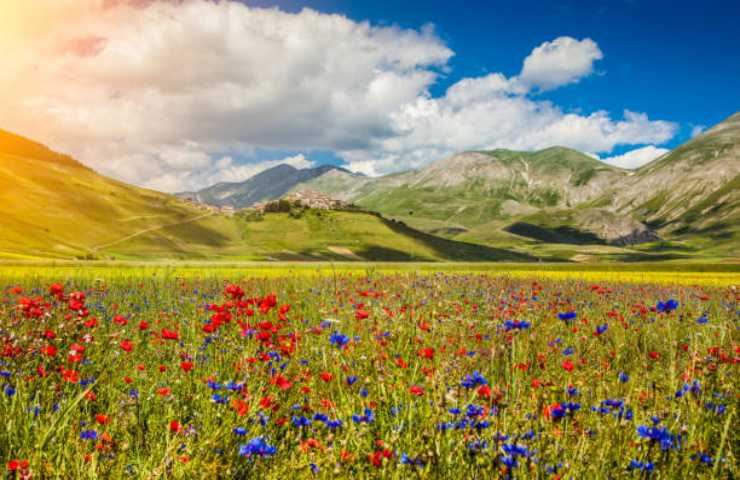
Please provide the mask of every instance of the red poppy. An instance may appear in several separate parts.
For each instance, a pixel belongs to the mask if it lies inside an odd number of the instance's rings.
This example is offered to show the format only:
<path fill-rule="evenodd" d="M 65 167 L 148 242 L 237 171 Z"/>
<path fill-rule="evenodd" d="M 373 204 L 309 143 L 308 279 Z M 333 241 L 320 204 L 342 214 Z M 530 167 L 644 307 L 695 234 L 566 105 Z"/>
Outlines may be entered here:
<path fill-rule="evenodd" d="M 271 377 L 270 384 L 278 386 L 281 390 L 285 390 L 289 389 L 292 385 L 290 381 L 287 378 L 280 374 Z"/>
<path fill-rule="evenodd" d="M 409 388 L 409 392 L 413 395 L 418 396 L 423 396 L 424 394 L 424 390 L 421 386 L 414 385 Z"/>
<path fill-rule="evenodd" d="M 24 470 L 28 469 L 29 465 L 29 461 L 24 459 L 25 460 L 19 460 L 15 459 L 11 460 L 7 463 L 7 470 L 13 472 L 19 471 L 20 470 Z"/>
<path fill-rule="evenodd" d="M 424 348 L 420 349 L 418 353 L 419 357 L 425 358 L 428 359 L 433 359 L 434 357 L 435 352 L 434 348 L 431 348 L 427 347 L 429 348 Z"/>
<path fill-rule="evenodd" d="M 164 327 L 161 331 L 161 335 L 163 339 L 170 340 L 178 340 L 179 338 L 179 334 L 175 331 L 169 330 L 165 328 Z"/>

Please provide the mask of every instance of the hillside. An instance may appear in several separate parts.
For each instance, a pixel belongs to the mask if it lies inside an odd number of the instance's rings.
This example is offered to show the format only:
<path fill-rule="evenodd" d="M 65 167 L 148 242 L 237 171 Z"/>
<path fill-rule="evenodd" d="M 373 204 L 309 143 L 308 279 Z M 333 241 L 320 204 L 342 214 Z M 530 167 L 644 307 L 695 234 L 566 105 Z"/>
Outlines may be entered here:
<path fill-rule="evenodd" d="M 626 176 L 627 172 L 607 165 L 581 153 L 568 149 L 556 147 L 536 152 L 518 152 L 506 150 L 461 153 L 438 161 L 419 171 L 394 176 L 388 180 L 382 178 L 364 187 L 354 201 L 364 207 L 394 216 L 420 218 L 437 221 L 443 226 L 468 229 L 499 218 L 509 218 L 533 213 L 543 208 L 568 207 L 598 198 Z"/>
<path fill-rule="evenodd" d="M 333 211 L 323 212 L 307 210 L 297 215 L 269 214 L 256 218 L 239 215 L 232 217 L 193 207 L 173 196 L 135 187 L 100 175 L 71 158 L 54 152 L 44 146 L 0 130 L 0 200 L 5 209 L 0 221 L 0 258 L 179 259 L 308 260 L 486 260 L 528 261 L 531 257 L 502 250 L 438 238 L 370 213 Z"/>
<path fill-rule="evenodd" d="M 161 258 L 210 258 L 252 260 L 288 260 L 394 261 L 533 261 L 535 257 L 510 251 L 444 239 L 415 230 L 372 213 L 337 211 L 306 210 L 296 216 L 286 213 L 268 213 L 255 218 L 239 214 L 225 225 L 221 216 L 204 220 L 203 225 L 220 230 L 220 235 L 204 238 L 193 234 L 188 226 L 183 225 L 166 228 L 151 235 L 144 235 L 117 245 L 112 249 L 118 258 L 138 259 L 142 257 L 141 252 L 146 250 L 146 255 Z"/>
<path fill-rule="evenodd" d="M 729 252 L 736 248 L 740 240 L 740 113 L 736 113 L 721 123 L 694 138 L 668 154 L 641 168 L 617 192 L 612 202 L 614 210 L 618 212 L 627 212 L 655 228 L 664 236 L 679 241 L 686 241 L 688 246 L 697 249 L 725 249 Z"/>
<path fill-rule="evenodd" d="M 140 231 L 162 225 L 182 222 L 203 215 L 202 211 L 190 208 L 171 196 L 153 191 L 134 187 L 100 175 L 67 156 L 59 154 L 37 143 L 0 130 L 0 202 L 3 206 L 3 214 L 0 220 L 0 249 L 4 256 L 81 257 L 97 255 L 95 246 L 117 240 Z"/>

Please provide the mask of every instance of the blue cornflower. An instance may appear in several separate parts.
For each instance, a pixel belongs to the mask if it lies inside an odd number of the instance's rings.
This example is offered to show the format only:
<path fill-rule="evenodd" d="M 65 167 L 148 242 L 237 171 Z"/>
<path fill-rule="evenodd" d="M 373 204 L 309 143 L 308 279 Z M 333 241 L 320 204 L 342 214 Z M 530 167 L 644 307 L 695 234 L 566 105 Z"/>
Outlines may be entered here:
<path fill-rule="evenodd" d="M 311 425 L 311 420 L 303 416 L 293 416 L 292 419 L 292 425 L 299 428 L 302 427 L 307 427 Z"/>
<path fill-rule="evenodd" d="M 249 456 L 256 455 L 261 457 L 274 455 L 276 452 L 276 448 L 268 444 L 263 437 L 255 437 L 246 444 L 240 445 L 239 450 L 239 456 Z"/>
<path fill-rule="evenodd" d="M 574 354 L 574 348 L 572 347 L 567 347 L 567 348 L 563 350 L 562 354 L 565 356 L 569 356 Z"/>
<path fill-rule="evenodd" d="M 80 433 L 80 439 L 85 440 L 96 440 L 97 438 L 97 432 L 94 430 L 85 430 Z"/>
<path fill-rule="evenodd" d="M 404 465 L 409 465 L 423 467 L 425 464 L 423 460 L 417 457 L 415 458 L 409 457 L 406 453 L 402 453 L 400 460 L 400 463 Z"/>
<path fill-rule="evenodd" d="M 461 383 L 461 386 L 468 388 L 473 388 L 479 385 L 483 385 L 488 384 L 487 380 L 477 371 L 474 371 L 473 373 L 466 376 Z"/>
<path fill-rule="evenodd" d="M 355 414 L 352 415 L 352 420 L 356 423 L 371 423 L 375 420 L 374 411 L 369 408 L 365 408 L 363 415 Z"/>
<path fill-rule="evenodd" d="M 357 381 L 358 377 L 356 376 L 348 376 L 346 380 L 347 385 L 351 386 L 352 385 Z"/>
<path fill-rule="evenodd" d="M 565 321 L 569 321 L 575 319 L 577 315 L 576 312 L 570 311 L 568 312 L 559 313 L 558 316 L 559 319 Z"/>
<path fill-rule="evenodd" d="M 486 429 L 490 427 L 490 422 L 488 421 L 478 421 L 480 422 L 476 422 L 473 426 L 476 430 L 482 430 Z"/>
<path fill-rule="evenodd" d="M 703 315 L 699 317 L 696 321 L 697 324 L 704 324 L 708 323 L 708 319 L 705 313 Z"/>
<path fill-rule="evenodd" d="M 505 331 L 516 330 L 521 330 L 528 329 L 531 325 L 531 323 L 526 321 L 520 321 L 516 320 L 512 321 L 507 319 L 504 324 Z"/>
<path fill-rule="evenodd" d="M 670 299 L 665 302 L 658 302 L 656 306 L 656 311 L 663 313 L 668 313 L 678 308 L 679 304 L 676 300 Z"/>
<path fill-rule="evenodd" d="M 335 429 L 340 428 L 343 424 L 342 420 L 337 419 L 335 420 L 330 420 L 326 422 L 325 423 L 327 427 L 331 429 Z"/>
<path fill-rule="evenodd" d="M 243 427 L 236 427 L 233 429 L 233 433 L 239 436 L 243 436 L 246 435 L 247 431 L 247 429 Z"/>
<path fill-rule="evenodd" d="M 230 381 L 226 386 L 227 389 L 233 391 L 239 391 L 243 389 L 244 385 L 241 383 L 235 383 L 234 381 Z"/>
<path fill-rule="evenodd" d="M 628 466 L 628 469 L 633 470 L 639 470 L 648 472 L 652 472 L 654 468 L 653 462 L 641 462 L 636 460 L 632 460 Z"/>
<path fill-rule="evenodd" d="M 621 383 L 625 383 L 629 381 L 630 378 L 628 374 L 624 372 L 620 372 L 618 378 Z"/>
<path fill-rule="evenodd" d="M 637 427 L 638 436 L 660 444 L 661 450 L 666 451 L 674 449 L 679 449 L 681 446 L 681 439 L 679 435 L 673 434 L 666 428 L 654 427 L 649 427 L 641 425 Z"/>
<path fill-rule="evenodd" d="M 529 450 L 526 446 L 519 445 L 512 443 L 508 444 L 503 444 L 501 448 L 505 454 L 515 458 L 515 457 L 519 456 L 523 457 L 527 457 L 531 456 L 531 452 Z"/>
<path fill-rule="evenodd" d="M 600 335 L 604 333 L 608 330 L 608 324 L 607 323 L 597 326 L 596 331 L 597 334 Z"/>
<path fill-rule="evenodd" d="M 349 343 L 349 337 L 340 333 L 335 331 L 330 336 L 330 343 L 341 349 L 347 344 Z"/>
<path fill-rule="evenodd" d="M 466 415 L 467 417 L 471 418 L 478 417 L 483 415 L 485 410 L 484 407 L 471 404 L 467 406 Z"/>
<path fill-rule="evenodd" d="M 226 404 L 228 401 L 228 396 L 215 393 L 211 396 L 211 400 L 215 403 L 220 404 Z"/>
<path fill-rule="evenodd" d="M 705 408 L 718 415 L 721 415 L 725 413 L 726 409 L 726 405 L 720 404 L 716 404 L 712 402 L 708 402 L 705 404 Z"/>

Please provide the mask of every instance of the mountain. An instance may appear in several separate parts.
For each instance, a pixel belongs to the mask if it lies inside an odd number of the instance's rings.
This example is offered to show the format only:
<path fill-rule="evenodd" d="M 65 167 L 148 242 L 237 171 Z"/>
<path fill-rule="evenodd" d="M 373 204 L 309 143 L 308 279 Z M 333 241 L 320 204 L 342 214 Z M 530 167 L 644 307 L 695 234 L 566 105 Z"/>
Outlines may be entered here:
<path fill-rule="evenodd" d="M 420 218 L 437 221 L 440 228 L 450 226 L 467 229 L 498 219 L 530 214 L 546 208 L 569 207 L 599 198 L 617 182 L 627 176 L 628 172 L 608 165 L 574 150 L 560 147 L 555 147 L 535 152 L 519 152 L 501 149 L 492 151 L 460 153 L 435 162 L 419 171 L 393 175 L 365 186 L 353 200 L 360 205 L 392 216 Z"/>
<path fill-rule="evenodd" d="M 0 130 L 0 203 L 3 209 L 0 218 L 0 258 L 119 259 L 328 260 L 412 260 L 435 261 L 453 260 L 524 261 L 534 260 L 530 255 L 435 237 L 373 213 L 310 210 L 294 213 L 273 213 L 254 218 L 244 215 L 227 216 L 204 207 L 198 207 L 170 195 L 136 187 L 102 176 L 71 158 L 25 138 Z M 290 167 L 276 172 L 296 172 Z M 327 174 L 334 169 L 322 169 Z"/>
<path fill-rule="evenodd" d="M 716 248 L 716 244 L 724 244 L 731 248 L 737 248 L 740 237 L 740 111 L 669 153 L 639 169 L 622 184 L 610 201 L 615 212 L 627 212 L 660 232 L 665 237 L 694 244 L 696 248 Z"/>
<path fill-rule="evenodd" d="M 245 208 L 261 201 L 278 199 L 287 193 L 295 190 L 297 186 L 318 178 L 327 176 L 336 177 L 353 177 L 362 178 L 362 175 L 352 173 L 340 167 L 329 165 L 323 165 L 315 168 L 301 169 L 285 164 L 281 164 L 256 174 L 243 182 L 222 182 L 195 192 L 184 192 L 177 195 L 181 198 L 192 198 L 200 202 L 216 206 L 230 205 L 239 208 Z M 333 190 L 328 182 L 323 188 L 327 190 Z"/>
<path fill-rule="evenodd" d="M 739 192 L 740 114 L 736 114 L 654 162 L 635 170 L 619 169 L 572 149 L 555 147 L 533 152 L 521 152 L 502 149 L 459 153 L 437 161 L 419 170 L 401 172 L 374 178 L 358 175 L 336 167 L 303 171 L 285 167 L 279 176 L 270 171 L 241 183 L 252 196 L 236 204 L 244 205 L 257 198 L 276 198 L 286 191 L 315 190 L 379 213 L 425 232 L 450 239 L 547 256 L 578 259 L 605 256 L 616 259 L 683 258 L 696 255 L 734 256 L 740 234 Z M 256 194 L 268 190 L 266 176 L 278 176 L 274 192 Z"/>

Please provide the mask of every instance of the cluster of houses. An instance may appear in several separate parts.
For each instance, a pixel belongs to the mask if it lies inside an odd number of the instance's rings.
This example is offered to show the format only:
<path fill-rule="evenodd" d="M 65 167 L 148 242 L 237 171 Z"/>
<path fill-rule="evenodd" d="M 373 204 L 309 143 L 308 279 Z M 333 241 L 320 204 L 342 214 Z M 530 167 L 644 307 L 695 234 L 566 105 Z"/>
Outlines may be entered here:
<path fill-rule="evenodd" d="M 277 200 L 273 200 L 255 203 L 248 209 L 261 213 L 279 211 L 293 207 L 298 207 L 325 210 L 334 210 L 347 208 L 351 205 L 320 192 L 309 190 L 305 190 L 287 195 Z M 204 203 L 195 198 L 189 197 L 183 199 L 184 202 L 192 207 L 208 212 L 232 216 L 237 212 L 233 205 L 215 206 Z"/>
<path fill-rule="evenodd" d="M 279 210 L 279 205 L 284 204 L 290 206 L 296 206 L 306 208 L 325 210 L 333 210 L 346 208 L 348 205 L 344 202 L 333 198 L 320 192 L 309 190 L 305 190 L 287 195 L 278 200 L 255 203 L 251 208 L 259 213 L 263 213 L 267 211 L 272 211 Z"/>

